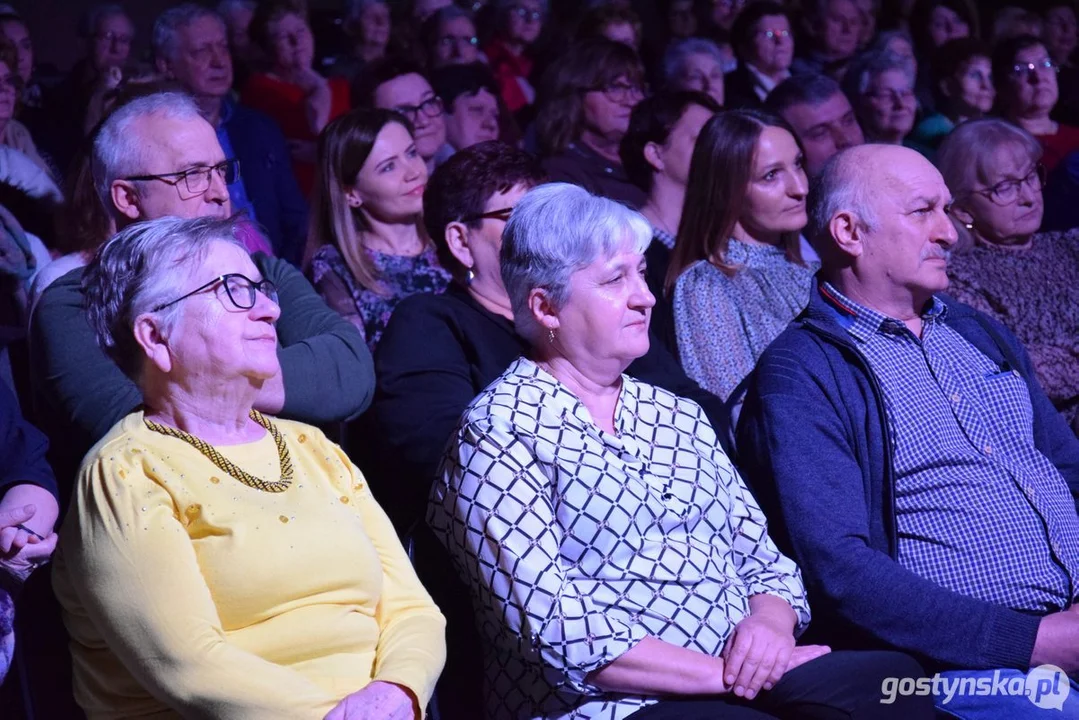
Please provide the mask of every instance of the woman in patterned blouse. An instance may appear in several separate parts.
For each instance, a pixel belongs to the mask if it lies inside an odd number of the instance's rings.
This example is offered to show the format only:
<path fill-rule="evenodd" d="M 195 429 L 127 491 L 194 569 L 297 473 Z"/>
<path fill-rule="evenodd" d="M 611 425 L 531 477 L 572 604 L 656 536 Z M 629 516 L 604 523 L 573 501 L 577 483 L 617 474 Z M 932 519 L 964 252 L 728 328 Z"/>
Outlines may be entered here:
<path fill-rule="evenodd" d="M 531 343 L 531 356 L 519 359 L 469 405 L 449 445 L 441 479 L 433 488 L 428 520 L 470 583 L 488 658 L 488 718 L 712 719 L 786 716 L 864 718 L 931 717 L 926 698 L 904 698 L 904 708 L 879 703 L 882 677 L 922 675 L 916 662 L 897 653 L 832 653 L 822 646 L 795 646 L 810 617 L 799 569 L 770 541 L 760 509 L 718 444 L 714 432 L 699 405 L 622 374 L 631 361 L 648 351 L 648 321 L 654 300 L 645 283 L 643 252 L 651 240 L 651 228 L 640 214 L 569 184 L 548 184 L 529 191 L 516 205 L 502 237 L 502 275 L 518 332 Z"/>
<path fill-rule="evenodd" d="M 803 152 L 793 132 L 782 119 L 756 111 L 741 110 L 721 113 L 706 124 L 696 144 L 690 168 L 685 205 L 667 275 L 667 290 L 671 295 L 679 355 L 687 374 L 709 391 L 726 399 L 752 370 L 762 352 L 806 305 L 817 263 L 808 264 L 802 260 L 799 232 L 807 222 L 805 205 L 808 187 Z"/>
<path fill-rule="evenodd" d="M 995 118 L 962 124 L 944 141 L 938 154 L 938 166 L 954 197 L 953 216 L 959 230 L 962 250 L 955 254 L 949 267 L 951 295 L 1000 321 L 1020 339 L 1030 355 L 1041 385 L 1055 405 L 1079 433 L 1079 232 L 1037 233 L 1043 217 L 1042 189 L 1045 179 L 1040 142 L 1022 129 Z"/>
<path fill-rule="evenodd" d="M 425 163 L 417 151 L 408 119 L 389 110 L 356 110 L 332 122 L 320 136 L 312 228 L 308 243 L 308 272 L 313 284 L 329 305 L 351 321 L 362 331 L 372 352 L 396 304 L 405 297 L 420 292 L 442 293 L 451 277 L 439 264 L 433 246 L 423 233 L 421 223 L 422 199 L 428 176 Z"/>

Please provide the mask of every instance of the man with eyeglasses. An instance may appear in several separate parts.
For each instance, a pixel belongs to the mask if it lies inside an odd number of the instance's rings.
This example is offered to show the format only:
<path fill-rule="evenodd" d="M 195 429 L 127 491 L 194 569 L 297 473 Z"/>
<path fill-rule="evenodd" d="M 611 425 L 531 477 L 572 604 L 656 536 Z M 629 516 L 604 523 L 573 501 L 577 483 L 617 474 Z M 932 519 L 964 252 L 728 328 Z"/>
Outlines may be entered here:
<path fill-rule="evenodd" d="M 233 210 L 244 213 L 265 231 L 276 255 L 300 266 L 307 232 L 307 206 L 292 171 L 288 148 L 280 129 L 271 118 L 232 99 L 229 94 L 234 80 L 226 27 L 221 17 L 211 9 L 188 3 L 165 11 L 155 21 L 152 42 L 157 70 L 180 84 L 193 97 L 207 121 L 215 128 L 217 138 L 226 156 L 239 159 L 244 173 L 231 172 L 227 180 L 229 197 Z"/>
<path fill-rule="evenodd" d="M 993 77 L 997 85 L 997 101 L 1004 118 L 1029 132 L 1042 144 L 1044 151 L 1042 162 L 1050 173 L 1069 153 L 1079 150 L 1079 128 L 1056 121 L 1052 116 L 1059 98 L 1058 69 L 1041 40 L 1028 34 L 1003 41 L 994 48 L 992 60 Z"/>
<path fill-rule="evenodd" d="M 224 155 L 213 129 L 190 98 L 179 93 L 155 93 L 132 101 L 113 112 L 98 131 L 93 150 L 95 189 L 118 230 L 138 221 L 167 217 L 228 217 L 233 213 L 227 186 L 237 176 L 238 162 Z M 57 280 L 41 296 L 31 321 L 32 375 L 36 405 L 43 428 L 54 441 L 53 465 L 62 488 L 68 487 L 84 452 L 141 401 L 139 390 L 97 346 L 86 320 L 81 267 Z M 361 333 L 326 306 L 299 272 L 289 262 L 260 253 L 252 255 L 263 277 L 278 288 L 281 317 L 277 324 L 281 374 L 264 385 L 255 407 L 261 411 L 322 425 L 356 418 L 368 405 L 373 389 L 372 362 Z"/>
<path fill-rule="evenodd" d="M 352 99 L 355 107 L 369 107 L 396 111 L 405 116 L 413 126 L 413 136 L 417 151 L 430 172 L 453 153 L 453 148 L 447 144 L 443 100 L 437 96 L 428 79 L 416 64 L 395 58 L 388 58 L 372 64 L 358 78 L 352 89 Z"/>
<path fill-rule="evenodd" d="M 807 234 L 823 262 L 807 308 L 763 354 L 751 379 L 737 432 L 738 462 L 768 518 L 778 545 L 796 560 L 806 581 L 815 620 L 804 640 L 833 647 L 900 650 L 918 656 L 929 673 L 940 672 L 923 694 L 933 693 L 943 715 L 970 720 L 1043 717 L 1050 697 L 1063 718 L 1079 718 L 1079 684 L 1070 680 L 1079 670 L 1079 441 L 1044 392 L 1027 352 L 1015 335 L 994 319 L 949 297 L 948 261 L 957 241 L 951 190 L 940 173 L 919 152 L 899 146 L 862 145 L 829 159 L 809 193 Z M 1041 667 L 1041 696 L 1002 691 L 956 692 L 956 687 L 1028 687 L 1028 671 Z M 894 701 L 896 688 L 884 686 L 881 702 Z"/>

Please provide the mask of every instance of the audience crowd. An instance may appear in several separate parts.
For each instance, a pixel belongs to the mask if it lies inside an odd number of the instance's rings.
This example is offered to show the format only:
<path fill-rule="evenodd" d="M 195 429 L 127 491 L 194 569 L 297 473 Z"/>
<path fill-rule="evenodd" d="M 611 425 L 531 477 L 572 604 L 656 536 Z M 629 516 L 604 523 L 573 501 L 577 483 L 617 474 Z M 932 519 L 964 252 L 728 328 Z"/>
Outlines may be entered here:
<path fill-rule="evenodd" d="M 211 0 L 175 2 L 144 28 L 122 3 L 98 3 L 74 18 L 79 60 L 64 70 L 42 61 L 52 30 L 0 4 L 0 716 L 26 719 L 176 717 L 336 720 L 711 720 L 715 718 L 1040 718 L 1047 707 L 1079 720 L 1079 7 L 1068 0 L 975 3 L 970 0 Z"/>

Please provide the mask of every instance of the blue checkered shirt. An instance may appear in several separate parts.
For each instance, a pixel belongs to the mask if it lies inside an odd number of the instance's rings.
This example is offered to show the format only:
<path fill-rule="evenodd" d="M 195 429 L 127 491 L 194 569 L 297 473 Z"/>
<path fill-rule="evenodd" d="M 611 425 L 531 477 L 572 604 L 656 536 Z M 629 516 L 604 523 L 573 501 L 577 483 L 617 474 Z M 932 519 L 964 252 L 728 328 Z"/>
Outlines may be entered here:
<path fill-rule="evenodd" d="M 894 470 L 898 561 L 906 568 L 958 593 L 1015 609 L 1045 613 L 1062 609 L 1079 597 L 1079 517 L 1067 484 L 1050 460 L 1034 448 L 1033 409 L 1025 381 L 1014 368 L 999 367 L 943 321 L 948 307 L 936 297 L 923 315 L 922 338 L 916 337 L 903 323 L 851 301 L 826 282 L 820 292 L 837 313 L 882 387 L 891 433 Z"/>

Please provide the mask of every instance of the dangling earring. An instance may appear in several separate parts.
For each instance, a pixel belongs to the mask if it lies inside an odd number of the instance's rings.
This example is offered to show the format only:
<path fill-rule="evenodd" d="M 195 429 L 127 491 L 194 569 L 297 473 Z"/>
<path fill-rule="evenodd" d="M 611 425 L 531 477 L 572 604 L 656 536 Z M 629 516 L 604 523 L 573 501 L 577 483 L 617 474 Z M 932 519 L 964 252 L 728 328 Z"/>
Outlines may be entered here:
<path fill-rule="evenodd" d="M 548 339 L 550 344 L 553 344 L 555 340 L 555 333 L 554 329 L 549 329 L 548 332 Z"/>
<path fill-rule="evenodd" d="M 472 268 L 467 268 L 466 277 L 466 285 L 471 285 L 475 278 L 475 274 Z"/>

